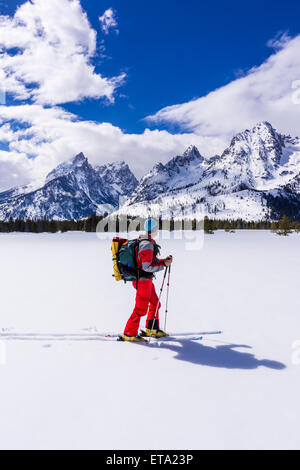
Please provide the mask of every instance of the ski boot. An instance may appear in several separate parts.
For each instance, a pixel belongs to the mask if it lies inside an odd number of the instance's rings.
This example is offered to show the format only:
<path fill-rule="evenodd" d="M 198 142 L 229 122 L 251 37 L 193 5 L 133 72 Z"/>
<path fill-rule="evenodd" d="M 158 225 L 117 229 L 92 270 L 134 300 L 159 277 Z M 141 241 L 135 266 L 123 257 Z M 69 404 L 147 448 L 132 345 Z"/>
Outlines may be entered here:
<path fill-rule="evenodd" d="M 121 341 L 132 342 L 147 342 L 147 340 L 143 337 L 140 335 L 134 336 L 130 336 L 123 334 L 123 336 L 121 336 L 119 340 Z"/>
<path fill-rule="evenodd" d="M 157 319 L 155 320 L 150 320 L 146 322 L 146 327 L 145 331 L 142 331 L 142 335 L 148 337 L 153 336 L 151 337 L 157 338 L 161 338 L 167 336 L 167 333 L 166 333 L 162 330 L 159 328 L 159 320 Z"/>
<path fill-rule="evenodd" d="M 146 328 L 145 333 L 147 334 L 144 336 L 149 337 L 151 336 L 157 338 L 161 338 L 167 336 L 167 333 L 160 329 L 153 329 L 151 334 L 151 330 L 150 328 Z"/>

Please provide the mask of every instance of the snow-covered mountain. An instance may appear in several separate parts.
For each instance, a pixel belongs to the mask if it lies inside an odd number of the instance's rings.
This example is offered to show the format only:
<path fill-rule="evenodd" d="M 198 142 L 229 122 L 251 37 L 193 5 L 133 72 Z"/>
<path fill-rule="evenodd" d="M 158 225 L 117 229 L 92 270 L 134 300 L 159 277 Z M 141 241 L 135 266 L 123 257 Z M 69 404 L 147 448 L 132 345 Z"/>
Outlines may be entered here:
<path fill-rule="evenodd" d="M 165 165 L 159 163 L 144 177 L 120 212 L 132 215 L 148 215 L 150 208 L 153 215 L 180 216 L 184 213 L 193 215 L 202 214 L 217 218 L 242 218 L 246 220 L 257 220 L 267 218 L 277 218 L 285 214 L 293 216 L 300 216 L 300 195 L 299 191 L 300 171 L 300 139 L 280 134 L 267 121 L 256 125 L 253 129 L 245 131 L 235 136 L 223 154 L 209 159 L 204 158 L 194 146 L 189 147 L 183 155 L 174 158 Z"/>
<path fill-rule="evenodd" d="M 173 158 L 166 164 L 158 163 L 139 183 L 125 162 L 111 163 L 93 168 L 82 152 L 74 158 L 59 165 L 42 181 L 0 193 L 0 220 L 6 220 L 10 218 L 33 218 L 78 219 L 86 217 L 93 213 L 106 212 L 106 206 L 110 205 L 122 214 L 146 216 L 150 213 L 154 216 L 171 217 L 182 217 L 183 214 L 195 217 L 206 215 L 212 218 L 241 218 L 245 220 L 278 219 L 284 214 L 300 218 L 300 139 L 278 133 L 269 122 L 261 122 L 253 128 L 236 135 L 221 156 L 217 155 L 210 158 L 203 157 L 195 146 L 191 146 L 180 156 Z M 125 197 L 125 205 L 120 196 Z"/>
<path fill-rule="evenodd" d="M 198 150 L 195 146 L 190 146 L 182 156 L 178 156 L 169 161 L 166 165 L 159 163 L 155 165 L 151 172 L 144 176 L 138 186 L 133 193 L 128 204 L 131 205 L 137 202 L 155 200 L 159 194 L 165 195 L 175 190 L 177 191 L 190 185 L 195 184 L 203 173 L 207 165 L 204 159 L 200 154 Z"/>
<path fill-rule="evenodd" d="M 0 220 L 8 220 L 10 217 L 24 219 L 28 218 L 37 219 L 45 217 L 50 219 L 67 220 L 84 218 L 94 213 L 105 213 L 107 204 L 118 209 L 119 201 L 119 196 L 129 196 L 139 183 L 125 162 L 110 163 L 101 167 L 93 168 L 82 152 L 74 158 L 59 165 L 47 175 L 45 181 L 14 189 L 0 193 Z"/>
<path fill-rule="evenodd" d="M 118 206 L 119 195 L 129 197 L 138 185 L 138 181 L 134 175 L 130 170 L 127 164 L 123 161 L 121 162 L 115 162 L 100 166 L 96 166 L 95 170 L 101 180 L 103 184 L 108 190 L 111 198 L 115 201 L 115 205 Z"/>

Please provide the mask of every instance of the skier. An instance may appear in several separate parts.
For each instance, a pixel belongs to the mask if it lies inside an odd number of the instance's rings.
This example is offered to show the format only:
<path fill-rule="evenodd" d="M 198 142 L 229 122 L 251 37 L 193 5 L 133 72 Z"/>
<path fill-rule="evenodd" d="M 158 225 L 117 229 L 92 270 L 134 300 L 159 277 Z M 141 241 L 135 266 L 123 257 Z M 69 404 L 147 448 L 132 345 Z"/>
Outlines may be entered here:
<path fill-rule="evenodd" d="M 161 305 L 158 305 L 158 299 L 153 282 L 154 273 L 158 272 L 171 265 L 173 259 L 171 255 L 164 259 L 157 259 L 160 249 L 154 240 L 158 233 L 158 223 L 152 218 L 146 220 L 144 226 L 145 230 L 145 234 L 140 236 L 137 255 L 137 265 L 141 269 L 138 281 L 133 281 L 133 287 L 137 290 L 134 310 L 127 323 L 124 331 L 123 340 L 136 342 L 145 341 L 143 337 L 138 334 L 141 317 L 147 315 L 146 324 L 146 336 L 150 336 L 152 330 L 152 336 L 158 338 L 166 336 L 166 333 L 159 328 L 159 316 L 158 312 Z"/>

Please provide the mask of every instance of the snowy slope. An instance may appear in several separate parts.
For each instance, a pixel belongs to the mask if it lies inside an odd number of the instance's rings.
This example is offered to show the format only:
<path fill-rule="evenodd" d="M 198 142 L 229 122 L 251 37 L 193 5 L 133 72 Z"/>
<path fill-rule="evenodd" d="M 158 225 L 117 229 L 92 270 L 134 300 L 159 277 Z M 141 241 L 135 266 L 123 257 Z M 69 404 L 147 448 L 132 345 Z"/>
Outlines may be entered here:
<path fill-rule="evenodd" d="M 115 282 L 111 276 L 110 240 L 98 240 L 94 234 L 75 233 L 57 234 L 0 234 L 2 304 L 0 328 L 6 332 L 67 334 L 62 338 L 5 341 L 7 365 L 1 365 L 0 410 L 1 418 L 0 449 L 107 449 L 300 449 L 299 404 L 300 367 L 293 359 L 297 351 L 291 347 L 300 340 L 299 297 L 300 260 L 299 235 L 279 237 L 268 232 L 245 232 L 230 234 L 220 232 L 206 237 L 202 251 L 185 250 L 185 239 L 157 240 L 162 246 L 162 254 L 174 254 L 174 261 L 170 289 L 168 330 L 198 332 L 222 329 L 223 335 L 206 337 L 201 343 L 184 340 L 146 345 L 99 341 L 89 338 L 94 332 L 121 331 L 133 307 L 134 291 L 131 286 Z M 80 334 L 77 340 L 71 340 L 70 333 Z M 160 420 L 155 415 L 158 409 L 164 415 Z M 158 289 L 162 277 L 161 273 L 155 282 Z M 150 415 L 149 404 L 156 410 Z"/>
<path fill-rule="evenodd" d="M 80 153 L 71 160 L 58 165 L 46 178 L 45 182 L 37 182 L 36 184 L 14 189 L 0 194 L 0 219 L 7 220 L 11 217 L 24 219 L 29 218 L 37 219 L 45 217 L 49 219 L 79 219 L 87 217 L 93 213 L 103 213 L 107 211 L 102 205 L 110 205 L 117 208 L 119 204 L 119 196 L 128 196 L 137 185 L 137 181 L 125 162 L 111 164 L 101 167 L 101 172 L 90 165 L 84 154 Z M 112 181 L 115 177 L 116 184 Z"/>
<path fill-rule="evenodd" d="M 184 208 L 190 214 L 198 215 L 203 213 L 212 217 L 257 220 L 267 218 L 278 218 L 284 213 L 293 216 L 300 216 L 300 197 L 293 190 L 291 186 L 287 187 L 300 173 L 300 139 L 279 134 L 267 121 L 258 124 L 252 129 L 241 133 L 234 137 L 230 145 L 221 155 L 208 160 L 202 157 L 195 147 L 189 148 L 182 157 L 177 157 L 165 165 L 158 164 L 142 180 L 121 212 L 127 212 L 132 215 L 141 214 L 145 215 L 150 208 L 155 216 L 161 213 L 165 215 L 181 216 Z M 273 191 L 282 188 L 282 191 Z"/>

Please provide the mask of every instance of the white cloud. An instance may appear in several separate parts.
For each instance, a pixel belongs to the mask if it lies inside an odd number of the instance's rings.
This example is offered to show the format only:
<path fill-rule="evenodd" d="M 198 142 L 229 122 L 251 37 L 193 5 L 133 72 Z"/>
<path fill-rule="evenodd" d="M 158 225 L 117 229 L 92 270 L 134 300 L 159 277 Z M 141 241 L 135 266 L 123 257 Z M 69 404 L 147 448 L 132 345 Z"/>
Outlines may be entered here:
<path fill-rule="evenodd" d="M 276 50 L 280 50 L 281 49 L 292 39 L 288 33 L 289 32 L 279 32 L 275 37 L 271 39 L 267 42 L 267 46 Z"/>
<path fill-rule="evenodd" d="M 269 44 L 279 50 L 268 58 L 261 66 L 253 68 L 246 76 L 235 80 L 203 97 L 184 103 L 164 108 L 154 115 L 147 118 L 152 122 L 166 122 L 179 124 L 182 128 L 207 137 L 218 137 L 227 141 L 236 133 L 254 125 L 259 121 L 266 120 L 270 121 L 279 131 L 300 135 L 300 107 L 294 97 L 296 92 L 293 86 L 300 78 L 300 35 L 292 40 L 285 35 Z"/>
<path fill-rule="evenodd" d="M 99 19 L 102 31 L 107 35 L 108 35 L 111 30 L 116 30 L 114 31 L 118 34 L 119 32 L 118 28 L 117 30 L 118 24 L 116 18 L 116 13 L 114 9 L 110 8 L 105 11 L 103 15 L 99 17 Z"/>
<path fill-rule="evenodd" d="M 30 182 L 32 178 L 33 170 L 33 161 L 28 159 L 26 154 L 19 152 L 15 152 L 11 151 L 9 152 L 0 150 L 0 186 L 1 190 L 5 190 Z"/>
<path fill-rule="evenodd" d="M 197 145 L 203 155 L 214 153 L 220 148 L 224 150 L 218 139 L 207 138 L 188 133 L 173 135 L 166 131 L 152 130 L 146 129 L 143 134 L 126 134 L 119 128 L 107 123 L 98 123 L 91 121 L 81 121 L 76 116 L 65 111 L 61 107 L 45 108 L 39 105 L 21 105 L 17 106 L 0 106 L 0 139 L 7 142 L 9 146 L 9 151 L 0 153 L 0 167 L 2 162 L 10 165 L 0 179 L 0 190 L 4 190 L 17 185 L 24 184 L 43 177 L 59 163 L 70 158 L 83 151 L 92 164 L 102 164 L 112 161 L 125 160 L 139 177 L 143 176 L 153 165 L 159 161 L 165 162 L 174 156 L 181 154 L 191 144 Z M 32 158 L 25 158 L 28 154 Z"/>
<path fill-rule="evenodd" d="M 89 23 L 86 13 L 82 9 L 79 0 L 33 0 L 24 2 L 16 11 L 14 17 L 0 16 L 0 79 L 1 85 L 18 100 L 31 100 L 36 103 L 47 105 L 52 105 L 80 100 L 86 97 L 99 98 L 105 98 L 112 101 L 115 88 L 120 85 L 125 78 L 125 74 L 108 79 L 96 72 L 91 60 L 96 55 L 96 33 Z"/>

